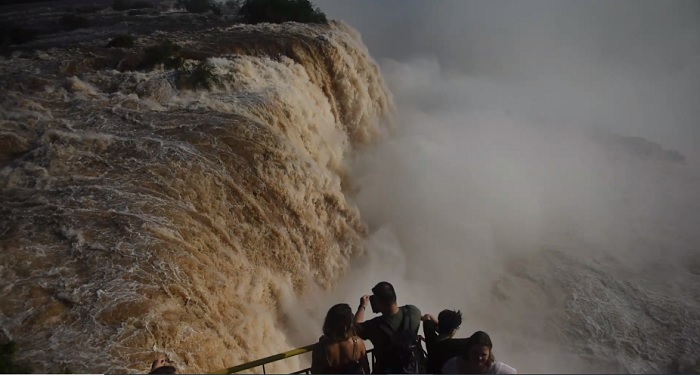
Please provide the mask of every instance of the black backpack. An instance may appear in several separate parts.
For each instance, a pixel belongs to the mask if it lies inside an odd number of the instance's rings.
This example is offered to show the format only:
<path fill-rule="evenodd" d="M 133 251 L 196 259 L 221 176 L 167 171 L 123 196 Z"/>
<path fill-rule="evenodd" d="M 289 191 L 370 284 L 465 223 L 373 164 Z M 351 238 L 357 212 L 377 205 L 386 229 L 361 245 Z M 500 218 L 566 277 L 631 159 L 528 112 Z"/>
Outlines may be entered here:
<path fill-rule="evenodd" d="M 402 319 L 398 330 L 394 332 L 389 322 L 385 320 L 379 324 L 379 328 L 390 338 L 389 342 L 390 346 L 385 352 L 387 368 L 386 372 L 392 374 L 416 374 L 425 373 L 426 369 L 426 354 L 421 345 L 418 335 L 411 328 L 411 320 L 410 313 L 407 307 L 402 307 Z"/>

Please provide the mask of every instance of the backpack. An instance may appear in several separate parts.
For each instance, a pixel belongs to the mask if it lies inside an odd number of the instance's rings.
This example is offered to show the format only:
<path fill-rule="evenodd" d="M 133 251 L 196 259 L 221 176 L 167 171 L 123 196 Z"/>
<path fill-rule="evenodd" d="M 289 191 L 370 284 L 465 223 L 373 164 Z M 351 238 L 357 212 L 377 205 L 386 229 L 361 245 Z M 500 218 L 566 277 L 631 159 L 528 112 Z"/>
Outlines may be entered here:
<path fill-rule="evenodd" d="M 383 321 L 379 324 L 379 328 L 390 338 L 390 345 L 386 353 L 387 372 L 393 374 L 416 374 L 425 373 L 426 369 L 426 354 L 421 345 L 420 341 L 416 332 L 411 329 L 411 317 L 407 307 L 402 307 L 402 319 L 398 330 L 395 333 L 388 321 Z"/>

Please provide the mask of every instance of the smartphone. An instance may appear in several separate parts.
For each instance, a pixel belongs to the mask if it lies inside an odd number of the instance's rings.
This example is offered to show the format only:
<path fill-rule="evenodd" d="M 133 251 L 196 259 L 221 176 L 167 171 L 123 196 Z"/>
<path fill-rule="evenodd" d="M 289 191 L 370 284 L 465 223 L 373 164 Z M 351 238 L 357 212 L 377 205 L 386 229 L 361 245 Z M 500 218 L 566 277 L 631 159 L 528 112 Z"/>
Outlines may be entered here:
<path fill-rule="evenodd" d="M 376 296 L 372 295 L 369 298 L 369 300 L 371 307 L 373 313 L 379 313 L 376 298 Z"/>

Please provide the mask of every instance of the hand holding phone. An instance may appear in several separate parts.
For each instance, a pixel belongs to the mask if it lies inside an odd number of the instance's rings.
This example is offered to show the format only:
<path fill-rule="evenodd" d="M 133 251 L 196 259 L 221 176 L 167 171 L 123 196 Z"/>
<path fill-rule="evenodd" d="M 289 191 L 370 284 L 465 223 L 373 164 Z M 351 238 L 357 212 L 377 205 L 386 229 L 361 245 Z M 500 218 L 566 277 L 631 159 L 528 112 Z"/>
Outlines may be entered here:
<path fill-rule="evenodd" d="M 364 307 L 366 308 L 369 304 L 369 295 L 363 295 L 360 299 L 360 307 Z"/>
<path fill-rule="evenodd" d="M 369 298 L 370 305 L 373 313 L 379 313 L 378 305 L 377 302 L 376 297 L 375 295 L 371 295 Z"/>

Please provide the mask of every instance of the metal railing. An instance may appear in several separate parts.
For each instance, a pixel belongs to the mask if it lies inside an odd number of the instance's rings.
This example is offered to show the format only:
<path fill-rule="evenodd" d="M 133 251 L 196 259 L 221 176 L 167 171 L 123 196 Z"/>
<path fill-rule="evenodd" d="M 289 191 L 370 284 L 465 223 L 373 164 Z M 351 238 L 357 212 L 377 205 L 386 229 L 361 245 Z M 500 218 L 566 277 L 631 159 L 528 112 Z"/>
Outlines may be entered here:
<path fill-rule="evenodd" d="M 258 367 L 262 365 L 263 374 L 267 374 L 265 365 L 274 362 L 297 356 L 303 354 L 312 352 L 314 347 L 318 344 L 312 344 L 285 352 L 266 357 L 239 365 L 211 372 L 208 374 L 233 374 Z M 374 362 L 373 349 L 367 349 L 367 355 L 369 356 L 370 368 L 374 367 Z M 293 374 L 311 374 L 311 368 L 306 368 L 292 373 Z"/>

